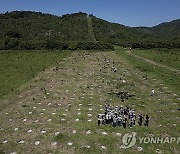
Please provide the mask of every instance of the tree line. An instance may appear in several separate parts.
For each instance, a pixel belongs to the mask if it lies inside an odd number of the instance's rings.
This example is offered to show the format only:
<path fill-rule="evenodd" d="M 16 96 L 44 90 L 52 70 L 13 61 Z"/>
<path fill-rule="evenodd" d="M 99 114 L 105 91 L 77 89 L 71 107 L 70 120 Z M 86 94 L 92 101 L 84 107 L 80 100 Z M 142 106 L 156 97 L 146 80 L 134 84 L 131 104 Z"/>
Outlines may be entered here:
<path fill-rule="evenodd" d="M 5 40 L 0 42 L 0 50 L 39 50 L 43 49 L 50 50 L 114 50 L 114 46 L 112 44 L 104 42 L 82 41 L 75 41 L 63 42 L 53 39 L 48 38 L 50 39 L 31 41 L 33 40 L 27 41 L 21 41 L 21 39 L 13 37 L 11 38 L 7 37 Z"/>
<path fill-rule="evenodd" d="M 132 48 L 135 48 L 133 49 L 138 48 L 146 49 L 159 48 L 168 48 L 166 49 L 180 48 L 180 41 L 155 41 L 157 42 L 153 41 L 138 41 L 140 42 L 132 43 Z"/>

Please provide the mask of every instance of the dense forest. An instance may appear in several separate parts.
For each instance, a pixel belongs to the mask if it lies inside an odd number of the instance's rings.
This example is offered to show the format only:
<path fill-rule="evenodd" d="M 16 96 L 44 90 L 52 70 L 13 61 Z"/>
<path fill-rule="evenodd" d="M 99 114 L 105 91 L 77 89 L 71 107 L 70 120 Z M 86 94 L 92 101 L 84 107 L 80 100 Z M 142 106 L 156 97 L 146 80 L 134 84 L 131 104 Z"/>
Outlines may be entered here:
<path fill-rule="evenodd" d="M 99 49 L 101 50 L 106 49 L 112 50 L 114 45 L 137 48 L 180 48 L 180 20 L 175 20 L 171 22 L 167 23 L 163 23 L 159 25 L 152 27 L 129 27 L 119 24 L 111 23 L 91 15 L 86 14 L 81 12 L 72 14 L 67 14 L 59 17 L 54 15 L 41 13 L 42 12 L 22 11 L 14 11 L 12 12 L 7 12 L 3 14 L 0 14 L 0 50 L 17 49 L 28 49 L 26 50 L 35 49 L 52 49 L 71 50 L 75 50 L 79 49 L 88 50 Z"/>

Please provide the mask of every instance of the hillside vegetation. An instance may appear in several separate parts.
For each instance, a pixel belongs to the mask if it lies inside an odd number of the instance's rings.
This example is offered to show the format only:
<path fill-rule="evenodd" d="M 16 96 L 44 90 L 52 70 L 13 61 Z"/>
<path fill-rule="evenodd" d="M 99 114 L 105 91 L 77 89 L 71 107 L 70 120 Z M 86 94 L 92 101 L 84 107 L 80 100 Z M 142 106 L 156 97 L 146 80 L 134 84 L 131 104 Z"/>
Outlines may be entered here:
<path fill-rule="evenodd" d="M 129 46 L 135 48 L 180 48 L 180 20 L 175 20 L 169 23 L 164 23 L 153 27 L 147 28 L 149 27 L 129 27 L 122 25 L 114 23 L 111 23 L 101 19 L 97 18 L 94 16 L 92 16 L 92 20 L 94 32 L 97 40 L 100 41 L 104 41 L 109 42 L 116 45 L 125 46 Z"/>
<path fill-rule="evenodd" d="M 128 46 L 136 48 L 164 48 L 162 47 L 171 48 L 180 48 L 180 20 L 176 20 L 169 23 L 163 23 L 154 27 L 146 28 L 148 27 L 134 27 L 136 28 L 129 27 L 119 24 L 111 23 L 91 15 L 86 14 L 81 12 L 72 14 L 67 14 L 60 17 L 54 15 L 41 13 L 42 12 L 20 11 L 15 11 L 8 13 L 0 14 L 0 49 L 55 49 L 59 49 L 64 50 L 68 49 L 75 50 L 80 48 L 83 49 L 103 49 L 105 46 L 105 49 L 114 49 L 110 44 L 125 46 Z"/>

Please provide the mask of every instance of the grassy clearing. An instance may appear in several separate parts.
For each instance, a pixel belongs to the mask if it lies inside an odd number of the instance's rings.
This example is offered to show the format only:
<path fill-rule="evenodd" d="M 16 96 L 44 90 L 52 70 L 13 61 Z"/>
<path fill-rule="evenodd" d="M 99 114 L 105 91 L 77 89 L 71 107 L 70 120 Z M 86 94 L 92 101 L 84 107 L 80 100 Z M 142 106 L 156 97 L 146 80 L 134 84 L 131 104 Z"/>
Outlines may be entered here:
<path fill-rule="evenodd" d="M 55 65 L 65 57 L 69 56 L 71 52 L 52 51 L 54 52 L 48 51 L 1 51 L 0 54 L 0 72 L 1 70 L 0 77 L 0 82 L 1 80 L 0 87 L 0 98 L 1 98 L 5 95 L 13 91 L 17 88 L 33 78 L 40 72 L 44 70 L 48 67 L 53 66 Z"/>
<path fill-rule="evenodd" d="M 174 96 L 174 94 L 169 86 L 163 83 L 164 81 L 156 76 L 149 75 L 147 81 L 142 78 L 148 73 L 136 68 L 136 63 L 132 62 L 122 48 L 113 52 L 75 52 L 69 57 L 60 62 L 58 66 L 58 71 L 54 71 L 54 67 L 50 68 L 45 71 L 38 74 L 35 79 L 30 81 L 31 87 L 23 91 L 12 99 L 7 100 L 10 106 L 0 111 L 0 121 L 2 129 L 0 131 L 0 149 L 6 153 L 14 152 L 21 153 L 50 153 L 92 153 L 90 154 L 99 153 L 140 153 L 137 148 L 139 145 L 143 149 L 142 153 L 156 153 L 157 149 L 165 153 L 178 153 L 180 149 L 177 143 L 169 144 L 141 144 L 137 142 L 134 147 L 127 149 L 121 149 L 122 141 L 122 136 L 126 133 L 133 131 L 137 133 L 137 137 L 144 137 L 148 136 L 163 137 L 169 136 L 178 137 L 180 128 L 178 105 L 178 96 Z M 136 114 L 141 113 L 148 113 L 151 118 L 149 127 L 141 126 L 136 125 L 132 130 L 128 127 L 125 129 L 121 127 L 112 128 L 112 126 L 97 125 L 97 113 L 103 113 L 105 101 L 114 106 L 119 105 L 132 107 L 136 110 Z M 136 95 L 123 103 L 113 94 L 107 93 L 116 91 L 127 91 L 131 94 Z M 110 66 L 100 72 L 98 68 L 102 68 L 105 64 L 104 59 L 105 55 L 110 61 Z M 153 97 L 150 96 L 150 91 L 153 86 L 157 94 Z M 116 74 L 110 69 L 113 64 L 117 69 Z M 125 83 L 118 79 L 121 75 L 126 82 Z M 35 146 L 35 141 L 40 141 L 39 145 Z M 18 143 L 21 139 L 25 142 L 22 144 Z M 42 129 L 47 131 L 43 134 L 41 133 Z M 8 143 L 1 143 L 7 139 Z M 41 89 L 46 88 L 46 93 Z M 106 135 L 101 133 L 106 131 Z M 72 143 L 71 147 L 67 143 Z M 13 129 L 20 128 L 16 131 Z M 31 133 L 27 132 L 31 129 Z M 119 137 L 117 133 L 121 134 Z"/>
<path fill-rule="evenodd" d="M 168 85 L 174 93 L 180 94 L 180 89 L 179 85 L 180 81 L 180 75 L 164 68 L 159 67 L 148 63 L 143 60 L 138 59 L 126 53 L 126 51 L 120 48 L 116 50 L 118 54 L 122 56 L 132 63 L 135 67 L 136 68 L 145 73 L 143 74 L 142 78 L 144 78 L 151 79 L 156 78 L 162 81 L 162 83 Z M 174 59 L 179 59 L 179 57 L 174 56 L 180 53 L 178 52 L 177 51 L 175 55 L 171 57 L 172 63 L 169 64 L 169 62 L 167 54 L 170 54 L 170 52 L 163 52 L 159 54 L 156 57 L 156 51 L 152 51 L 136 50 L 131 51 L 136 54 L 143 57 L 148 58 L 157 62 L 159 62 L 162 57 L 167 57 L 163 59 L 163 64 L 167 64 L 167 66 L 170 66 L 174 68 L 178 68 L 180 64 L 179 63 L 180 60 L 176 60 Z M 147 52 L 147 56 L 146 54 Z M 152 56 L 151 54 L 152 52 Z"/>
<path fill-rule="evenodd" d="M 138 55 L 143 57 L 154 61 L 165 65 L 170 67 L 175 68 L 180 70 L 180 50 L 176 49 L 159 49 L 155 50 L 133 50 L 132 52 Z"/>

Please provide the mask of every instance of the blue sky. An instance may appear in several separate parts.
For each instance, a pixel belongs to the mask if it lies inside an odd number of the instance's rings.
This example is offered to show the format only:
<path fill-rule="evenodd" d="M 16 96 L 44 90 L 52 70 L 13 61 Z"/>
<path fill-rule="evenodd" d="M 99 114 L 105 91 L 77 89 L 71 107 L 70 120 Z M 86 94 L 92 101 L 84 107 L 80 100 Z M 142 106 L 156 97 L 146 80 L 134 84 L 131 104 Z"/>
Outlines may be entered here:
<path fill-rule="evenodd" d="M 93 14 L 98 17 L 109 21 L 118 23 L 123 24 L 129 26 L 153 26 L 158 24 L 162 22 L 167 22 L 176 19 L 180 19 L 180 0 L 0 0 L 0 13 L 3 13 L 7 11 L 21 10 L 25 10 L 38 11 L 46 13 L 54 14 L 59 16 L 68 13 L 72 13 L 81 11 L 86 13 Z"/>

